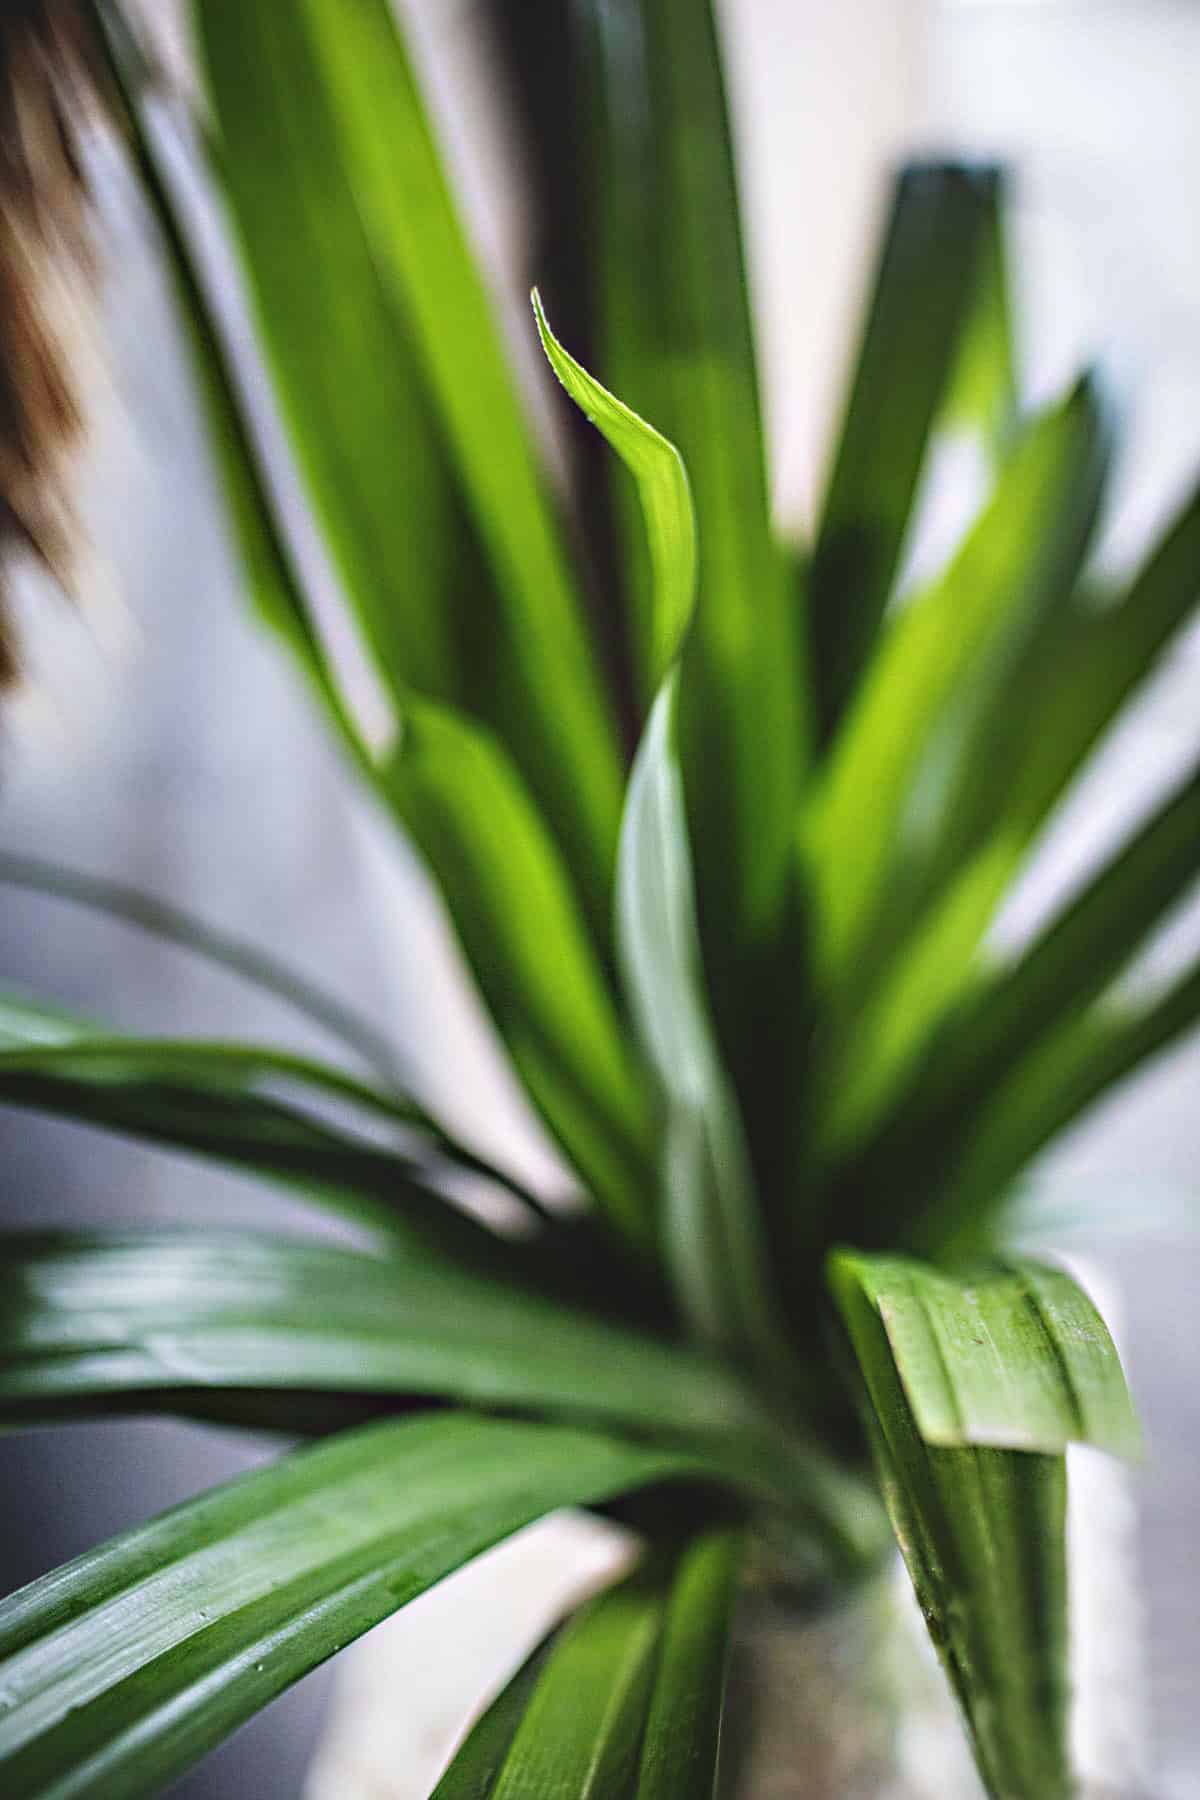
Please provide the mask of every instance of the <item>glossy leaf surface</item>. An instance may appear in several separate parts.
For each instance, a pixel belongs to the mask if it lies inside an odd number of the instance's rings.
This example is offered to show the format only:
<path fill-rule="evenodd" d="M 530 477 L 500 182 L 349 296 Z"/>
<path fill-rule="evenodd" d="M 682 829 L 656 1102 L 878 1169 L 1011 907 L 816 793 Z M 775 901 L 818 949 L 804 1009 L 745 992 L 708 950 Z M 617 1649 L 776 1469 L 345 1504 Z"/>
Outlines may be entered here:
<path fill-rule="evenodd" d="M 52 1795 L 121 1797 L 152 1794 L 302 1674 L 490 1545 L 557 1506 L 598 1502 L 633 1487 L 694 1471 L 686 1459 L 549 1426 L 511 1424 L 454 1414 L 378 1424 L 297 1453 L 159 1517 L 18 1592 L 0 1605 L 3 1704 L 0 1708 L 0 1771 L 12 1800 Z"/>
<path fill-rule="evenodd" d="M 859 1303 L 854 1287 L 879 1316 L 907 1401 L 924 1442 L 941 1446 L 969 1444 L 1059 1454 L 1072 1442 L 1086 1443 L 1120 1455 L 1137 1454 L 1140 1439 L 1120 1362 L 1102 1318 L 1073 1278 L 1060 1269 L 1024 1260 L 983 1267 L 977 1275 L 955 1277 L 905 1258 L 839 1252 L 831 1262 L 831 1278 L 845 1313 Z"/>
<path fill-rule="evenodd" d="M 888 1510 L 926 1622 L 963 1714 L 981 1778 L 992 1800 L 1035 1794 L 1048 1800 L 1066 1800 L 1072 1791 L 1067 1740 L 1067 1611 L 1065 1537 L 1066 1462 L 1063 1456 L 969 1445 L 947 1448 L 926 1444 L 917 1426 L 881 1315 L 856 1278 L 836 1259 L 830 1274 L 861 1380 L 863 1414 Z"/>

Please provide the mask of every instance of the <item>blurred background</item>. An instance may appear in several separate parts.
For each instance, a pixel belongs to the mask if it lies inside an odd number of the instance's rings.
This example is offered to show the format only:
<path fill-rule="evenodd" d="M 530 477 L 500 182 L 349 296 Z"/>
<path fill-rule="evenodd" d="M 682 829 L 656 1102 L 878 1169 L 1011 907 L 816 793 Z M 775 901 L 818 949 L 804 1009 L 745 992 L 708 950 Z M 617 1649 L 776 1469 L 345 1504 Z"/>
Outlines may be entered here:
<path fill-rule="evenodd" d="M 800 530 L 813 506 L 887 167 L 909 151 L 1002 156 L 1017 174 L 1013 265 L 1023 307 L 1028 385 L 1044 393 L 1098 352 L 1129 417 L 1106 561 L 1126 566 L 1200 463 L 1200 7 L 1191 0 L 797 0 L 726 0 L 722 8 L 739 136 L 778 513 Z M 110 256 L 104 349 L 95 372 L 101 419 L 84 474 L 98 596 L 83 625 L 39 607 L 33 681 L 6 723 L 0 842 L 136 884 L 264 945 L 281 941 L 387 1027 L 411 1039 L 453 1108 L 486 1109 L 494 1131 L 536 1175 L 552 1161 L 503 1076 L 462 985 L 446 930 L 415 864 L 403 866 L 347 783 L 288 666 L 244 614 L 170 300 L 131 181 L 109 152 L 99 153 L 99 187 Z M 1200 1797 L 1200 1575 L 1194 1555 L 1200 1469 L 1200 1044 L 1170 1054 L 1062 1144 L 1041 1176 L 1048 1206 L 1084 1195 L 1099 1223 L 1082 1251 L 1115 1293 L 1152 1454 L 1136 1481 L 1154 1796 L 1174 1800 Z M 6 1588 L 267 1453 L 265 1442 L 159 1421 L 84 1426 L 0 1443 L 0 1576 Z M 294 1022 L 192 960 L 80 913 L 6 892 L 0 920 L 0 976 L 131 1027 L 298 1037 Z M 521 147 L 507 116 L 485 6 L 477 0 L 403 0 L 434 97 L 460 96 L 444 121 L 463 191 L 542 407 L 547 403 L 528 324 L 529 224 L 519 205 Z M 13 1223 L 243 1217 L 251 1189 L 240 1179 L 59 1124 L 0 1111 L 0 1135 Z M 1063 814 L 1003 930 L 1023 931 L 1181 769 L 1200 717 L 1200 642 L 1186 645 Z M 178 1787 L 187 1800 L 301 1793 L 331 1686 L 328 1669 L 300 1684 Z M 971 501 L 972 471 L 949 461 L 935 469 L 919 557 Z M 1136 1242 L 1115 1237 L 1102 1221 L 1132 1194 L 1159 1226 Z M 463 1598 L 483 1636 L 504 1592 Z M 255 1186 L 255 1211 L 268 1225 L 297 1213 Z M 148 0 L 171 54 L 182 54 L 168 5 Z M 1165 956 L 1200 938 L 1200 914 L 1175 926 Z"/>

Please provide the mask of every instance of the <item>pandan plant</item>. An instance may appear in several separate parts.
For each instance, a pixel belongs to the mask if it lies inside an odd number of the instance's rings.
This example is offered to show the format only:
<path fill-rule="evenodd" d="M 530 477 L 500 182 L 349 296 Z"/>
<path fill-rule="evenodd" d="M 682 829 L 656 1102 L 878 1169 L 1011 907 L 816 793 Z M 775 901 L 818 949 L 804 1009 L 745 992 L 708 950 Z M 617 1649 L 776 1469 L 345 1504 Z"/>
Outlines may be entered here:
<path fill-rule="evenodd" d="M 990 925 L 1088 756 L 1189 616 L 1200 570 L 1200 498 L 1193 497 L 1121 592 L 1088 570 L 1114 443 L 1094 378 L 1031 413 L 1015 378 L 998 171 L 932 163 L 898 177 L 818 525 L 799 549 L 772 526 L 727 108 L 706 0 L 596 0 L 501 13 L 550 220 L 541 279 L 548 311 L 597 376 L 561 345 L 535 295 L 540 343 L 585 426 L 575 441 L 572 507 L 551 489 L 405 43 L 385 0 L 193 0 L 207 108 L 193 128 L 229 214 L 265 366 L 303 489 L 396 722 L 385 743 L 368 737 L 336 674 L 178 177 L 180 120 L 116 4 L 89 11 L 108 100 L 162 229 L 255 608 L 300 668 L 365 790 L 426 862 L 521 1087 L 577 1180 L 576 1204 L 557 1206 L 458 1136 L 397 1073 L 406 1022 L 385 1045 L 312 975 L 123 890 L 9 858 L 6 878 L 103 907 L 235 967 L 313 1016 L 345 1054 L 327 1063 L 271 1045 L 131 1037 L 12 995 L 3 1005 L 0 1097 L 249 1169 L 355 1225 L 354 1243 L 208 1228 L 10 1235 L 2 1251 L 0 1414 L 6 1426 L 150 1409 L 313 1440 L 37 1579 L 0 1606 L 0 1786 L 8 1797 L 152 1794 L 293 1681 L 495 1542 L 564 1505 L 613 1511 L 641 1532 L 641 1564 L 543 1644 L 464 1739 L 436 1794 L 696 1800 L 716 1783 L 727 1647 L 738 1594 L 768 1564 L 811 1593 L 848 1594 L 885 1558 L 889 1517 L 989 1793 L 1012 1800 L 1067 1796 L 1066 1446 L 1132 1452 L 1137 1428 L 1109 1332 L 1071 1275 L 1013 1249 L 1013 1195 L 1042 1147 L 1196 1020 L 1200 965 L 1157 989 L 1122 981 L 1139 948 L 1200 869 L 1200 768 L 1019 948 L 998 949 Z M 956 551 L 913 591 L 904 555 L 933 441 L 961 429 L 984 445 L 991 485 Z M 464 1172 L 506 1200 L 483 1217 L 457 1204 Z"/>

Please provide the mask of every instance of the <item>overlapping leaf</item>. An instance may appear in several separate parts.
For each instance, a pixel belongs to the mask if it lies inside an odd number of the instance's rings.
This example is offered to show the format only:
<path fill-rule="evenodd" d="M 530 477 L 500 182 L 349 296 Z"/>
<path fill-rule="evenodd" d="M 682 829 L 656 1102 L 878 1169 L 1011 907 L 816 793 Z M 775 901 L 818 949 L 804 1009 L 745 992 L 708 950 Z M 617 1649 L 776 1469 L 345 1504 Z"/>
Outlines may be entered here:
<path fill-rule="evenodd" d="M 617 1587 L 590 1602 L 546 1649 L 524 1666 L 471 1733 L 435 1791 L 434 1800 L 535 1800 L 557 1792 L 597 1800 L 619 1792 L 641 1800 L 701 1800 L 715 1792 L 726 1648 L 738 1545 L 736 1533 L 721 1530 L 700 1534 L 675 1557 L 655 1559 Z"/>
<path fill-rule="evenodd" d="M 981 1776 L 993 1800 L 1035 1794 L 1048 1800 L 1066 1800 L 1072 1789 L 1067 1740 L 1067 1620 L 1065 1530 L 1066 1464 L 1063 1456 L 980 1446 L 936 1447 L 923 1440 L 881 1312 L 858 1277 L 862 1259 L 835 1259 L 830 1274 L 861 1379 L 863 1412 L 888 1510 L 927 1624 L 963 1713 Z"/>
<path fill-rule="evenodd" d="M 51 1795 L 129 1797 L 153 1794 L 260 1707 L 325 1658 L 495 1542 L 537 1517 L 562 1505 L 596 1503 L 639 1485 L 704 1472 L 694 1460 L 547 1425 L 518 1425 L 450 1413 L 416 1421 L 379 1423 L 300 1452 L 163 1515 L 24 1589 L 0 1604 L 0 1653 L 5 1671 L 0 1708 L 0 1775 L 12 1800 Z"/>
<path fill-rule="evenodd" d="M 281 11 L 266 1 L 195 0 L 216 117 L 228 152 L 223 167 L 276 372 L 316 499 L 354 557 L 353 582 L 384 589 L 372 611 L 387 631 L 404 634 L 394 665 L 401 687 L 481 711 L 500 735 L 566 851 L 588 914 L 599 929 L 604 924 L 619 801 L 619 770 L 613 729 L 541 472 L 479 269 L 466 238 L 402 38 L 386 0 L 346 7 L 317 0 Z M 462 510 L 471 519 L 491 580 L 459 557 Z M 364 481 L 379 494 L 364 519 Z M 448 497 L 444 471 L 447 452 L 454 468 Z M 424 488 L 429 487 L 427 530 L 421 526 Z"/>
<path fill-rule="evenodd" d="M 823 1504 L 819 1456 L 812 1459 L 811 1491 L 789 1495 L 787 1483 L 801 1473 L 805 1451 L 728 1370 L 697 1352 L 521 1289 L 421 1256 L 379 1258 L 315 1242 L 240 1232 L 171 1230 L 0 1238 L 0 1418 L 14 1422 L 136 1399 L 185 1410 L 212 1390 L 232 1390 L 253 1398 L 265 1423 L 271 1419 L 273 1397 L 289 1390 L 430 1399 L 563 1416 L 709 1449 L 735 1479 L 802 1510 Z"/>
<path fill-rule="evenodd" d="M 961 703 L 959 689 L 980 680 L 980 669 L 1001 658 L 1005 643 L 1056 596 L 1070 594 L 1095 515 L 1104 457 L 1102 420 L 1092 388 L 1084 382 L 1059 406 L 1047 410 L 1022 438 L 1005 463 L 991 500 L 943 576 L 905 609 L 886 632 L 832 751 L 828 774 L 817 793 L 806 834 L 818 905 L 819 945 L 823 966 L 832 985 L 851 979 L 882 908 L 895 865 L 915 774 L 951 702 Z"/>
<path fill-rule="evenodd" d="M 761 972 L 765 950 L 786 928 L 792 832 L 806 752 L 807 702 L 800 630 L 784 555 L 773 539 L 731 140 L 715 24 L 709 0 L 591 0 L 581 10 L 592 55 L 587 92 L 597 101 L 596 176 L 603 367 L 621 398 L 676 444 L 688 468 L 698 520 L 700 589 L 679 688 L 679 740 L 706 976 L 717 1027 L 745 1104 L 755 1043 L 770 1009 L 782 1004 L 779 987 Z M 625 521 L 636 558 L 643 527 L 630 508 Z"/>
<path fill-rule="evenodd" d="M 968 1444 L 1058 1454 L 1071 1442 L 1087 1443 L 1120 1455 L 1136 1454 L 1140 1438 L 1118 1356 L 1099 1314 L 1075 1281 L 1062 1270 L 1025 1260 L 985 1266 L 969 1277 L 953 1277 L 907 1258 L 838 1252 L 831 1261 L 831 1279 L 845 1315 L 865 1303 L 878 1314 L 898 1376 L 921 1437 L 928 1445 L 951 1446 Z"/>
<path fill-rule="evenodd" d="M 908 166 L 899 176 L 811 563 L 808 586 L 813 644 L 812 668 L 821 738 L 829 741 L 871 657 L 908 532 L 931 429 L 959 371 L 958 403 L 1004 415 L 1011 403 L 1011 357 L 998 275 L 999 177 L 994 169 L 935 164 Z M 970 370 L 963 370 L 963 353 L 973 309 L 981 303 L 991 327 L 975 333 Z"/>

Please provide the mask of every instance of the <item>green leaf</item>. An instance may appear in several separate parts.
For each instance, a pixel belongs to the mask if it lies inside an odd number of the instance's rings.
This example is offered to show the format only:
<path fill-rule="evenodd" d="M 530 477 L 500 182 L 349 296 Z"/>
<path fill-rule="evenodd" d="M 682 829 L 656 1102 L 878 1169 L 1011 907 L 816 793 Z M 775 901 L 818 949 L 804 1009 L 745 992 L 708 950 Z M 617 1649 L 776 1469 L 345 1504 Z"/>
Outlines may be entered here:
<path fill-rule="evenodd" d="M 596 168 L 604 367 L 617 393 L 677 445 L 689 471 L 698 524 L 700 587 L 680 682 L 680 743 L 707 975 L 722 1041 L 737 1067 L 749 1062 L 765 1006 L 779 991 L 746 980 L 746 957 L 763 955 L 782 928 L 789 897 L 791 839 L 806 750 L 805 688 L 786 559 L 773 537 L 731 141 L 716 29 L 709 0 L 589 0 L 584 9 L 597 111 Z M 641 519 L 625 515 L 632 557 L 643 556 Z"/>
<path fill-rule="evenodd" d="M 431 1795 L 429 1800 L 490 1800 L 494 1785 L 545 1665 L 553 1638 L 531 1656 L 474 1725 Z"/>
<path fill-rule="evenodd" d="M 607 1217 L 629 1241 L 646 1249 L 652 1236 L 650 1207 L 654 1122 L 640 1069 L 626 1038 L 559 856 L 515 770 L 496 740 L 447 709 L 414 702 L 386 778 L 390 796 L 418 846 L 439 876 L 460 940 L 526 1090 Z"/>
<path fill-rule="evenodd" d="M 161 236 L 193 362 L 232 525 L 255 605 L 264 621 L 288 643 L 338 731 L 361 767 L 368 768 L 366 752 L 330 667 L 289 546 L 278 520 L 249 417 L 208 298 L 201 264 L 175 200 L 145 100 L 153 91 L 153 76 L 118 9 L 102 0 L 93 8 L 98 24 L 96 37 L 124 110 L 129 149 L 151 212 Z"/>
<path fill-rule="evenodd" d="M 1080 1015 L 1072 1014 L 1003 1082 L 982 1110 L 967 1139 L 954 1179 L 961 1222 L 951 1242 L 969 1244 L 979 1233 L 972 1230 L 972 1219 L 982 1218 L 1041 1149 L 1085 1113 L 1114 1086 L 1142 1068 L 1200 1022 L 1200 967 L 1192 967 L 1157 995 L 1139 1001 L 1103 999 Z M 1085 1222 L 1093 1208 L 1090 1194 L 1080 1194 L 1073 1211 Z M 1144 1217 L 1140 1205 L 1130 1216 L 1130 1224 L 1141 1232 Z"/>
<path fill-rule="evenodd" d="M 439 1159 L 523 1193 L 508 1176 L 444 1135 L 414 1106 L 313 1061 L 264 1047 L 183 1040 L 141 1040 L 101 1035 L 59 1012 L 4 994 L 0 999 L 0 1101 L 50 1112 L 224 1161 L 287 1183 L 386 1236 L 412 1234 L 422 1243 L 489 1262 L 505 1253 L 500 1240 L 453 1207 L 438 1193 L 430 1165 Z M 405 1151 L 380 1147 L 361 1131 L 349 1131 L 274 1095 L 280 1084 L 312 1101 L 356 1108 L 376 1125 L 381 1119 L 426 1137 Z"/>
<path fill-rule="evenodd" d="M 808 576 L 815 682 L 820 737 L 830 741 L 870 657 L 895 579 L 933 424 L 948 397 L 956 366 L 965 382 L 958 399 L 1003 392 L 1011 360 L 995 276 L 1001 198 L 1000 177 L 996 169 L 935 164 L 909 166 L 900 173 Z M 998 325 L 975 336 L 974 368 L 968 376 L 960 359 L 973 306 L 981 294 Z"/>
<path fill-rule="evenodd" d="M 1010 833 L 1015 827 L 1025 841 L 1031 838 L 1134 692 L 1158 664 L 1164 652 L 1195 613 L 1200 592 L 1200 492 L 1191 493 L 1118 602 L 1085 609 L 1079 601 L 1062 622 L 1057 639 L 1045 645 L 1038 669 L 1030 669 L 1027 701 L 1021 708 L 995 706 L 990 738 L 968 753 L 973 785 L 959 800 L 960 812 L 950 825 L 956 844 L 993 826 L 998 815 Z M 1022 728 L 1030 716 L 1039 719 L 1038 731 Z"/>
<path fill-rule="evenodd" d="M 1125 1456 L 1138 1454 L 1140 1436 L 1117 1353 L 1099 1314 L 1071 1277 L 1058 1269 L 1028 1261 L 995 1263 L 960 1279 L 906 1258 L 837 1252 L 830 1262 L 830 1279 L 846 1313 L 855 1286 L 879 1316 L 905 1396 L 924 1442 L 942 1446 L 976 1445 L 1057 1454 L 1073 1441 Z"/>
<path fill-rule="evenodd" d="M 750 1355 L 778 1381 L 785 1358 L 747 1146 L 734 1092 L 720 1061 L 707 1004 L 698 939 L 688 836 L 675 738 L 675 677 L 670 677 L 656 700 L 632 774 L 618 860 L 618 940 L 633 1011 L 667 1101 L 661 1219 L 663 1252 L 685 1315 L 702 1337 Z"/>
<path fill-rule="evenodd" d="M 109 1800 L 153 1794 L 298 1677 L 483 1550 L 540 1515 L 567 1504 L 594 1504 L 638 1486 L 696 1472 L 696 1465 L 678 1457 L 546 1425 L 519 1425 L 452 1414 L 367 1427 L 297 1453 L 172 1511 L 41 1579 L 0 1604 L 3 1703 L 0 1707 L 0 1769 L 11 1800 L 94 1795 Z"/>
<path fill-rule="evenodd" d="M 397 1072 L 397 1050 L 339 998 L 320 987 L 311 976 L 237 936 L 210 925 L 185 910 L 131 887 L 38 859 L 0 852 L 0 883 L 87 908 L 190 951 L 281 1000 L 342 1043 L 389 1081 Z"/>
<path fill-rule="evenodd" d="M 553 1795 L 571 1796 L 571 1800 L 604 1800 L 626 1792 L 635 1773 L 663 1617 L 664 1585 L 653 1565 L 588 1603 L 570 1622 L 551 1651 L 490 1792 L 492 1800 L 546 1800 Z"/>
<path fill-rule="evenodd" d="M 830 984 L 846 979 L 863 955 L 887 898 L 911 800 L 914 775 L 948 709 L 959 699 L 960 683 L 980 680 L 980 666 L 1003 655 L 1005 640 L 1074 582 L 1098 503 L 1105 434 L 1094 392 L 1085 381 L 1061 404 L 1043 413 L 1008 456 L 992 498 L 944 574 L 895 619 L 872 660 L 836 742 L 805 826 L 805 848 L 817 899 L 818 951 Z"/>
<path fill-rule="evenodd" d="M 675 1556 L 659 1555 L 615 1588 L 595 1599 L 525 1664 L 473 1729 L 433 1794 L 435 1800 L 542 1800 L 551 1794 L 604 1797 L 625 1792 L 642 1800 L 700 1800 L 714 1793 L 728 1635 L 740 1546 L 738 1533 L 720 1528 L 698 1534 Z"/>
<path fill-rule="evenodd" d="M 608 441 L 634 476 L 645 524 L 652 575 L 653 604 L 646 664 L 655 692 L 679 654 L 694 609 L 697 560 L 696 525 L 686 468 L 675 446 L 597 382 L 558 342 L 550 328 L 536 288 L 532 297 L 540 338 L 549 362 L 568 394 Z"/>
<path fill-rule="evenodd" d="M 350 519 L 359 582 L 383 583 L 380 619 L 406 635 L 398 670 L 404 687 L 478 710 L 498 732 L 561 841 L 595 929 L 605 930 L 620 797 L 620 772 L 615 735 L 533 440 L 518 397 L 482 275 L 460 224 L 438 146 L 399 31 L 386 0 L 312 0 L 281 10 L 269 0 L 194 0 L 218 123 L 228 150 L 225 168 L 278 377 L 288 384 L 293 412 L 312 388 L 323 386 L 335 409 L 337 464 L 319 485 L 340 507 L 362 507 L 363 480 L 380 488 L 365 530 Z M 439 491 L 429 530 L 421 527 L 422 441 L 453 461 L 452 491 L 471 518 L 492 582 L 462 581 L 454 516 Z M 413 388 L 422 430 L 409 436 L 406 417 L 394 417 L 388 379 L 399 348 L 404 369 L 395 386 Z M 449 588 L 421 565 L 440 554 L 448 561 Z M 322 439 L 318 419 L 298 443 L 310 458 Z M 379 447 L 412 443 L 398 484 L 396 458 Z M 444 645 L 442 670 L 417 665 L 438 644 Z"/>
<path fill-rule="evenodd" d="M 836 1257 L 829 1274 L 858 1368 L 862 1409 L 886 1504 L 928 1628 L 962 1711 L 981 1777 L 992 1800 L 1037 1795 L 1040 1800 L 1065 1800 L 1073 1792 L 1067 1745 L 1067 1615 L 1065 1535 L 1066 1472 L 1064 1456 L 968 1445 L 950 1448 L 927 1445 L 919 1431 L 880 1312 L 856 1275 L 858 1259 Z"/>
<path fill-rule="evenodd" d="M 1121 972 L 1167 910 L 1183 898 L 1200 873 L 1200 769 L 1198 765 L 1013 963 L 979 982 L 933 1040 L 910 1082 L 893 1098 L 887 1119 L 843 1171 L 843 1230 L 860 1231 L 879 1191 L 893 1195 L 889 1217 L 891 1240 L 936 1256 L 948 1242 L 984 1223 L 982 1212 L 1000 1193 L 963 1179 L 963 1161 L 988 1110 L 1045 1048 L 1053 1064 L 1055 1035 L 1072 1027 Z M 1183 1028 L 1189 1010 L 1184 996 L 1182 1020 L 1166 1034 Z M 1153 1053 L 1154 1028 L 1145 1054 Z"/>
<path fill-rule="evenodd" d="M 697 1537 L 683 1550 L 675 1567 L 667 1602 L 654 1685 L 650 1698 L 636 1792 L 637 1800 L 710 1800 L 715 1793 L 729 1638 L 741 1548 L 738 1533 L 716 1530 Z"/>
<path fill-rule="evenodd" d="M 137 1397 L 184 1412 L 215 1390 L 239 1391 L 268 1423 L 280 1393 L 288 1390 L 403 1397 L 550 1414 L 703 1450 L 740 1486 L 812 1515 L 826 1502 L 819 1459 L 773 1418 L 732 1372 L 698 1352 L 531 1292 L 418 1254 L 382 1258 L 310 1241 L 242 1232 L 178 1230 L 0 1236 L 0 1420 L 11 1423 L 110 1407 Z"/>

